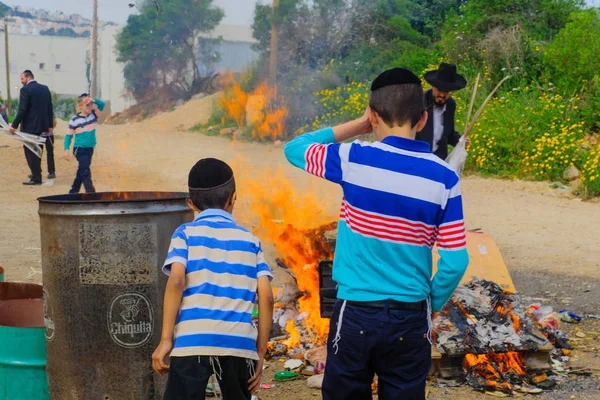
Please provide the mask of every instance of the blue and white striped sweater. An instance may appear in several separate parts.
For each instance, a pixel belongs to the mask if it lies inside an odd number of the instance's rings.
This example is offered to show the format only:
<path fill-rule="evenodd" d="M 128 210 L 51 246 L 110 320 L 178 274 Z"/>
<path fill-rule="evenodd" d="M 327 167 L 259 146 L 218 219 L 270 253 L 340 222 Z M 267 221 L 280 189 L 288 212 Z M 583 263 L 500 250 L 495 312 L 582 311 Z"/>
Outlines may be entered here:
<path fill-rule="evenodd" d="M 468 264 L 461 194 L 458 175 L 445 163 L 432 154 L 427 143 L 396 137 L 387 137 L 381 142 L 360 142 L 336 144 L 332 128 L 328 128 L 298 137 L 286 145 L 285 155 L 292 164 L 312 174 L 341 185 L 344 195 L 340 216 L 338 237 L 335 254 L 333 276 L 338 285 L 338 297 L 345 300 L 362 301 L 374 301 L 390 299 L 415 303 L 431 296 L 433 311 L 439 311 L 457 286 Z M 436 242 L 441 257 L 436 275 L 432 280 L 432 248 Z"/>
<path fill-rule="evenodd" d="M 266 263 L 260 242 L 253 234 L 236 224 L 232 216 L 223 210 L 210 209 L 203 212 L 191 223 L 182 225 L 173 235 L 169 252 L 163 268 L 166 274 L 170 273 L 171 264 L 180 263 L 186 267 L 186 282 L 179 314 L 175 327 L 173 357 L 202 355 L 213 356 L 233 356 L 258 360 L 256 349 L 257 331 L 252 322 L 251 317 L 257 294 L 257 281 L 259 277 L 266 276 L 271 277 L 271 271 Z"/>

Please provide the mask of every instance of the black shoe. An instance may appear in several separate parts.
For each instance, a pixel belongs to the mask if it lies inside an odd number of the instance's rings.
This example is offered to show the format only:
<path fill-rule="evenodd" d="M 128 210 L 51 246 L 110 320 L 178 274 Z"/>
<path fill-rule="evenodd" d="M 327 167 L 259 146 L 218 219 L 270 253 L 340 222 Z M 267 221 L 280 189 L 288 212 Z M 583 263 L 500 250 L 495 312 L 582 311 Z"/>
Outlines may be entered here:
<path fill-rule="evenodd" d="M 23 182 L 23 185 L 30 186 L 41 185 L 42 183 L 41 181 L 37 181 L 31 180 L 27 182 Z"/>
<path fill-rule="evenodd" d="M 55 179 L 56 177 L 55 173 L 50 173 L 47 178 L 50 179 Z"/>

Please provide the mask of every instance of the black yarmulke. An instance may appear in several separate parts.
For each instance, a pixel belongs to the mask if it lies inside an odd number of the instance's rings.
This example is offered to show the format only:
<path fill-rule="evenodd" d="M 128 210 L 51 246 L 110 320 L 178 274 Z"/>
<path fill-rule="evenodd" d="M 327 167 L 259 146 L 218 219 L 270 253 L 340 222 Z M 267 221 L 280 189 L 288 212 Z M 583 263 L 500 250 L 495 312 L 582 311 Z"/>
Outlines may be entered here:
<path fill-rule="evenodd" d="M 386 71 L 379 75 L 373 82 L 371 87 L 371 91 L 373 91 L 387 86 L 403 84 L 421 84 L 421 80 L 411 71 L 407 69 L 403 68 L 395 68 Z"/>
<path fill-rule="evenodd" d="M 209 189 L 221 186 L 229 182 L 233 177 L 233 170 L 223 161 L 213 158 L 208 158 L 198 161 L 190 171 L 188 179 L 188 185 L 190 189 Z"/>

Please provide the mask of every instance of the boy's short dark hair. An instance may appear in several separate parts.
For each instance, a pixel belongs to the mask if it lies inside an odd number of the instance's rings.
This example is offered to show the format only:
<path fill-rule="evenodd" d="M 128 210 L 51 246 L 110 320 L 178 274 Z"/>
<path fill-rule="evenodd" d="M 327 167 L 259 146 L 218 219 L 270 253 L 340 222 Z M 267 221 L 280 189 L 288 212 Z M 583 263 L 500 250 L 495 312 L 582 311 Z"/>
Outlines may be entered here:
<path fill-rule="evenodd" d="M 206 158 L 197 162 L 191 170 L 188 177 L 188 183 L 190 198 L 195 207 L 201 211 L 212 208 L 217 209 L 224 209 L 227 205 L 236 190 L 235 181 L 233 171 L 226 163 L 220 160 L 212 158 Z"/>
<path fill-rule="evenodd" d="M 400 126 L 410 122 L 411 129 L 418 123 L 424 110 L 423 88 L 420 84 L 409 83 L 403 84 L 391 85 L 379 88 L 371 92 L 370 96 L 369 105 L 372 110 L 376 112 L 389 127 Z"/>
<path fill-rule="evenodd" d="M 26 77 L 33 79 L 34 79 L 34 75 L 31 70 L 24 70 L 22 74 Z"/>

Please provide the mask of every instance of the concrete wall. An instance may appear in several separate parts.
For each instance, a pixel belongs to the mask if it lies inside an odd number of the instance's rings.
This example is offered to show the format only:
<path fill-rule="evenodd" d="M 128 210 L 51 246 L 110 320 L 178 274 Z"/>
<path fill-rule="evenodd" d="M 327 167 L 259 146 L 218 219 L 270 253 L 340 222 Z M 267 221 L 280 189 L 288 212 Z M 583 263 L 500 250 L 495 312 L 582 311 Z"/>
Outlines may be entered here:
<path fill-rule="evenodd" d="M 99 95 L 102 99 L 110 102 L 110 113 L 120 112 L 134 104 L 136 102 L 126 94 L 125 87 L 125 82 L 123 72 L 123 64 L 117 62 L 116 45 L 116 36 L 120 31 L 121 27 L 112 26 L 108 26 L 99 32 L 99 41 L 98 56 L 99 60 L 98 77 Z"/>
<path fill-rule="evenodd" d="M 71 38 L 15 34 L 9 30 L 10 69 L 11 73 L 11 98 L 18 98 L 20 87 L 20 73 L 26 69 L 31 69 L 39 82 L 46 85 L 60 97 L 76 96 L 89 90 L 87 70 L 91 49 L 91 40 L 86 38 Z M 117 62 L 116 48 L 116 36 L 122 27 L 108 26 L 99 31 L 98 66 L 98 79 L 99 97 L 104 100 L 110 102 L 110 113 L 120 112 L 136 102 L 125 93 L 125 82 L 123 72 L 123 64 Z M 221 55 L 221 60 L 215 65 L 201 67 L 201 72 L 206 73 L 216 70 L 220 72 L 226 71 L 241 72 L 258 57 L 251 48 L 252 42 L 250 27 L 230 26 L 219 26 L 215 31 L 203 37 L 208 38 L 219 37 L 223 39 L 216 49 Z M 3 35 L 0 35 L 0 83 L 1 97 L 6 98 L 6 89 L 4 45 Z M 44 64 L 42 70 L 39 64 Z"/>
<path fill-rule="evenodd" d="M 20 74 L 23 70 L 30 69 L 40 83 L 47 85 L 53 91 L 60 95 L 78 95 L 87 90 L 86 67 L 86 53 L 88 45 L 87 39 L 44 36 L 23 35 L 10 33 L 9 38 L 9 45 L 11 94 L 12 98 L 18 98 L 21 85 L 20 80 Z M 2 98 L 6 98 L 6 70 L 4 34 L 2 31 L 0 43 L 0 88 Z"/>

